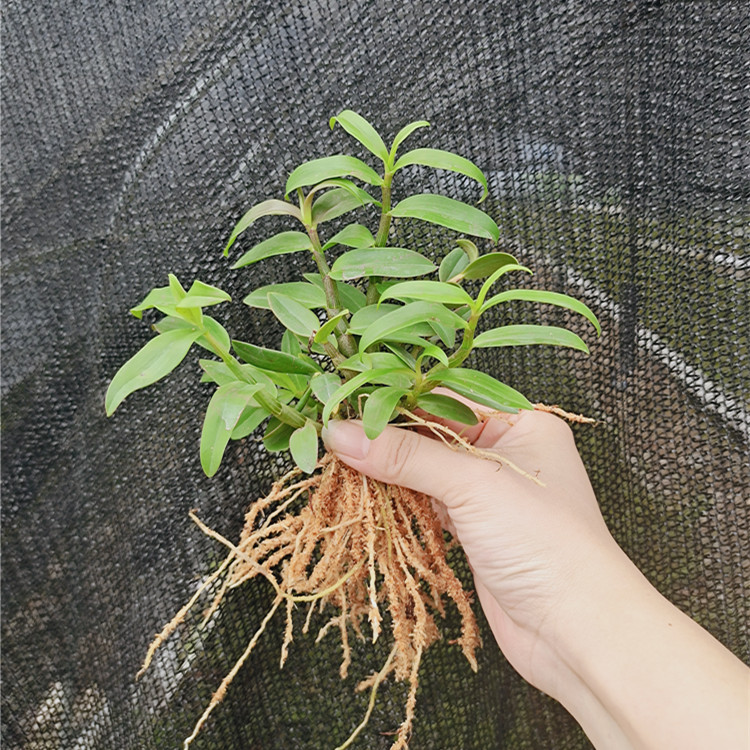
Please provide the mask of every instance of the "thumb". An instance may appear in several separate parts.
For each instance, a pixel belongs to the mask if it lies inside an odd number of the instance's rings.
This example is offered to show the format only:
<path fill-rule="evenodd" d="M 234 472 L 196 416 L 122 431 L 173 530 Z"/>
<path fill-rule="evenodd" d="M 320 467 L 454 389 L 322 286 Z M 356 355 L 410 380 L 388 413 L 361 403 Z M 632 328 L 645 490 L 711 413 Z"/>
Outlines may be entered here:
<path fill-rule="evenodd" d="M 322 433 L 324 443 L 345 463 L 376 480 L 409 488 L 440 499 L 449 507 L 458 503 L 467 493 L 467 478 L 475 479 L 483 474 L 488 462 L 452 450 L 440 442 L 409 430 L 389 426 L 374 440 L 368 439 L 360 422 L 355 420 L 331 420 Z"/>

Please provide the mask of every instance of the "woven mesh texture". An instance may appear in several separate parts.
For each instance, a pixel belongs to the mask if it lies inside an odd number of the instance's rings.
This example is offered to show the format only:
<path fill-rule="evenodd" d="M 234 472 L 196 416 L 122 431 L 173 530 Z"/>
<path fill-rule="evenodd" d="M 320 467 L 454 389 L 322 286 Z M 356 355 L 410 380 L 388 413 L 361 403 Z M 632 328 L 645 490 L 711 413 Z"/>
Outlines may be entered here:
<path fill-rule="evenodd" d="M 329 133 L 326 118 L 346 107 L 360 111 L 389 139 L 406 121 L 427 118 L 434 126 L 413 136 L 412 144 L 451 149 L 475 161 L 490 177 L 487 209 L 500 224 L 502 243 L 536 271 L 533 286 L 571 293 L 592 306 L 605 330 L 596 342 L 577 320 L 545 310 L 510 308 L 498 320 L 568 323 L 591 341 L 592 356 L 538 347 L 503 352 L 476 362 L 529 396 L 598 418 L 598 427 L 577 429 L 579 444 L 607 520 L 618 541 L 659 589 L 747 662 L 749 658 L 748 394 L 750 296 L 747 3 L 654 0 L 399 2 L 369 0 L 113 2 L 7 0 L 3 10 L 2 579 L 2 738 L 6 748 L 177 748 L 266 611 L 271 597 L 263 584 L 238 590 L 205 631 L 179 630 L 138 684 L 133 679 L 150 639 L 184 602 L 222 552 L 187 519 L 190 507 L 221 533 L 236 538 L 245 506 L 287 467 L 284 457 L 268 459 L 251 438 L 233 446 L 225 465 L 211 481 L 200 472 L 197 439 L 210 390 L 199 383 L 194 358 L 160 385 L 132 396 L 110 421 L 104 417 L 103 397 L 109 378 L 151 334 L 126 311 L 172 270 L 186 283 L 197 277 L 226 289 L 237 299 L 264 282 L 294 279 L 304 269 L 288 256 L 236 273 L 219 253 L 236 220 L 253 202 L 280 194 L 289 171 L 301 161 L 343 150 L 365 156 L 340 129 Z M 352 692 L 358 678 L 384 662 L 387 646 L 356 646 L 350 678 L 338 679 L 340 649 L 333 635 L 313 649 L 311 639 L 297 638 L 284 671 L 278 671 L 279 626 L 268 631 L 194 747 L 234 750 L 332 747 L 345 739 L 365 712 L 367 697 Z M 591 746 L 564 710 L 518 678 L 499 653 L 486 627 L 477 676 L 449 642 L 458 623 L 448 620 L 443 638 L 424 659 L 412 748 L 583 748 Z M 386 688 L 357 747 L 387 749 L 403 714 L 404 688 Z M 237 305 L 214 309 L 237 338 L 275 347 L 280 332 L 272 317 Z M 405 185 L 475 201 L 476 184 L 415 168 Z M 289 226 L 273 217 L 249 233 L 244 246 Z M 424 225 L 404 222 L 397 229 L 412 241 L 429 240 Z M 454 562 L 469 586 L 466 567 L 457 552 Z"/>

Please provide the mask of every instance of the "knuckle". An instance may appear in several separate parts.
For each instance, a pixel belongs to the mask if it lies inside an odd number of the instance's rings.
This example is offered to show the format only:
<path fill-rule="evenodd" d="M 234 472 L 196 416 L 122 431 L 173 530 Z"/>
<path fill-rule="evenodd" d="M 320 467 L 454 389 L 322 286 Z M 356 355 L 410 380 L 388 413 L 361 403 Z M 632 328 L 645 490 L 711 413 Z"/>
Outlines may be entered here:
<path fill-rule="evenodd" d="M 413 460 L 417 450 L 417 442 L 411 434 L 405 431 L 399 429 L 387 445 L 384 457 L 384 469 L 389 481 L 397 482 L 402 477 L 406 474 L 408 467 Z"/>

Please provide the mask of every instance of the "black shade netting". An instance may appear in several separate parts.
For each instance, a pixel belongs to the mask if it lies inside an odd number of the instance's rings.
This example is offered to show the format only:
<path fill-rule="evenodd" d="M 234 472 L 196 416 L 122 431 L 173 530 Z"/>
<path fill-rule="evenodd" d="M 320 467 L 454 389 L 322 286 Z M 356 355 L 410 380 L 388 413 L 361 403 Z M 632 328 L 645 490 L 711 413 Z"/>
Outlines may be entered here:
<path fill-rule="evenodd" d="M 3 9 L 2 580 L 2 738 L 7 748 L 177 748 L 264 615 L 272 596 L 263 583 L 238 590 L 203 631 L 182 627 L 162 649 L 145 678 L 133 681 L 150 639 L 184 602 L 224 553 L 188 520 L 189 508 L 230 539 L 238 536 L 245 506 L 290 464 L 283 455 L 268 458 L 253 438 L 234 444 L 221 471 L 210 481 L 201 473 L 197 445 L 210 387 L 200 384 L 194 356 L 163 383 L 130 397 L 111 420 L 104 417 L 103 394 L 113 373 L 152 333 L 126 311 L 173 271 L 186 284 L 197 278 L 228 290 L 236 302 L 214 310 L 236 338 L 276 347 L 280 331 L 273 317 L 238 304 L 248 291 L 272 280 L 293 280 L 306 268 L 291 255 L 234 272 L 220 252 L 236 220 L 256 201 L 281 196 L 286 175 L 303 160 L 343 151 L 367 157 L 358 144 L 326 121 L 345 107 L 361 112 L 389 139 L 408 121 L 427 118 L 433 127 L 414 134 L 412 144 L 455 150 L 476 162 L 489 176 L 491 195 L 484 205 L 501 227 L 501 244 L 537 272 L 530 285 L 572 294 L 593 307 L 605 330 L 598 340 L 573 317 L 526 305 L 506 308 L 502 320 L 568 324 L 589 340 L 592 356 L 543 346 L 501 351 L 474 362 L 536 399 L 597 418 L 598 426 L 576 428 L 580 447 L 613 535 L 657 588 L 746 661 L 749 657 L 748 395 L 750 298 L 748 4 L 743 2 L 663 2 L 648 0 L 403 3 L 363 0 L 308 2 L 25 2 L 10 0 Z M 356 645 L 349 679 L 339 680 L 340 644 L 333 634 L 313 648 L 312 638 L 296 637 L 285 670 L 277 669 L 283 617 L 278 617 L 193 746 L 197 748 L 330 748 L 343 741 L 363 717 L 368 697 L 352 690 L 357 681 L 382 663 L 387 646 Z M 584 748 L 589 742 L 561 707 L 524 683 L 503 659 L 486 627 L 476 676 L 453 644 L 457 621 L 451 617 L 423 663 L 412 748 Z M 405 687 L 381 689 L 372 719 L 356 746 L 387 749 L 403 716 Z M 475 183 L 443 172 L 414 168 L 401 186 L 443 192 L 473 203 L 479 197 Z M 289 226 L 274 216 L 250 231 L 242 247 Z M 404 221 L 397 229 L 409 242 L 431 241 L 425 225 Z M 437 257 L 452 246 L 447 237 L 433 245 Z M 453 562 L 471 585 L 459 553 Z"/>

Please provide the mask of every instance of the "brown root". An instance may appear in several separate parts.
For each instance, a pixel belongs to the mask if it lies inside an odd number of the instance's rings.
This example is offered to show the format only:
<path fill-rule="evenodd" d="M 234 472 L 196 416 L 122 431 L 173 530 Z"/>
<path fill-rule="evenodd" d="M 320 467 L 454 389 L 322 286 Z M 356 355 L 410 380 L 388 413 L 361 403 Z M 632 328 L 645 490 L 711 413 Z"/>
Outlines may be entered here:
<path fill-rule="evenodd" d="M 259 576 L 269 581 L 277 595 L 272 606 L 243 653 L 221 683 L 184 746 L 188 747 L 224 694 L 281 603 L 285 603 L 286 619 L 281 656 L 282 667 L 295 632 L 293 615 L 296 603 L 310 603 L 302 632 L 307 632 L 314 608 L 332 607 L 334 613 L 320 630 L 318 640 L 333 628 L 339 632 L 342 650 L 340 673 L 345 678 L 351 663 L 349 629 L 359 636 L 367 625 L 374 641 L 381 635 L 384 618 L 381 605 L 388 611 L 393 648 L 382 669 L 359 684 L 357 690 L 372 690 L 366 716 L 339 749 L 348 748 L 368 722 L 378 688 L 389 675 L 410 685 L 404 719 L 398 730 L 393 750 L 406 749 L 415 714 L 419 667 L 423 652 L 441 637 L 435 615 L 445 616 L 444 601 L 453 601 L 463 622 L 458 643 L 472 668 L 476 670 L 475 650 L 481 643 L 469 596 L 447 563 L 442 527 L 427 496 L 404 488 L 382 484 L 366 477 L 327 453 L 312 476 L 302 478 L 296 469 L 274 484 L 269 494 L 250 505 L 239 541 L 236 545 L 206 526 L 192 511 L 191 517 L 205 533 L 229 548 L 229 555 L 211 577 L 153 641 L 140 674 L 146 669 L 157 647 L 179 626 L 198 599 L 221 575 L 225 577 L 208 611 L 210 617 L 231 589 Z"/>

